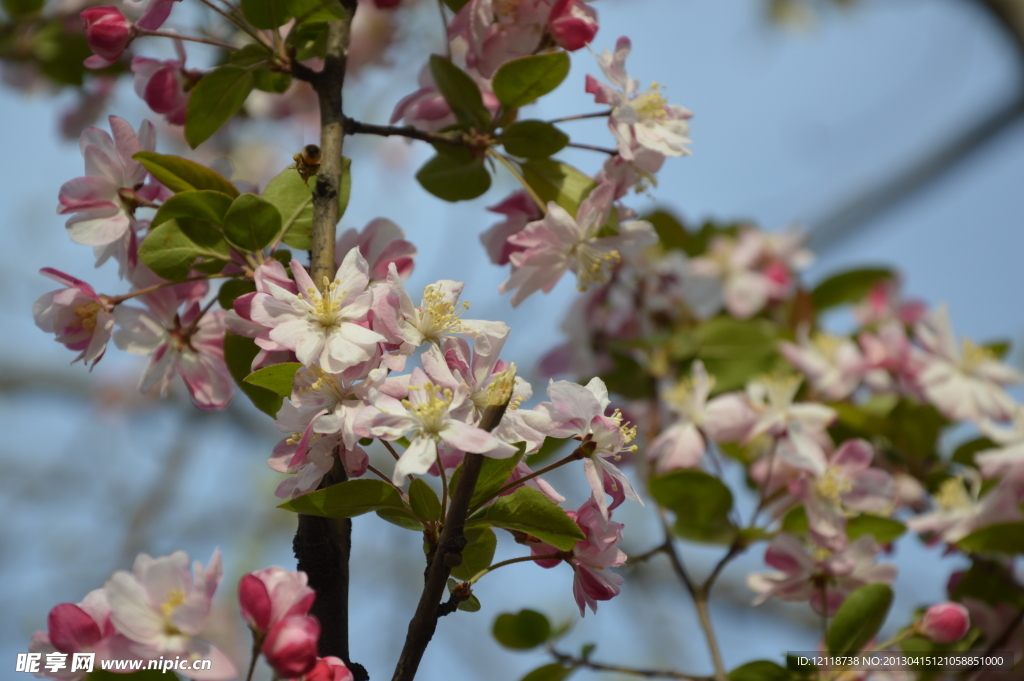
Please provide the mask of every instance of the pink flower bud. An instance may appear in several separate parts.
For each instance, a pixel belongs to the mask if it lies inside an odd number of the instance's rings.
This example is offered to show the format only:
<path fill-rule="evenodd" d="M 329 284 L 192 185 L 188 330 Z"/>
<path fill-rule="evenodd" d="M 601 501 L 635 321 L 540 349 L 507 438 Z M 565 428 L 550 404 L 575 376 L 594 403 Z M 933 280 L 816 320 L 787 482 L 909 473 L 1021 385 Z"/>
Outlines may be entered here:
<path fill-rule="evenodd" d="M 243 576 L 239 583 L 239 603 L 243 616 L 253 629 L 260 632 L 266 632 L 281 621 L 289 617 L 306 615 L 314 602 L 315 592 L 309 587 L 306 573 L 299 571 L 290 571 L 274 566 Z"/>
<path fill-rule="evenodd" d="M 548 30 L 560 46 L 569 51 L 574 51 L 582 48 L 592 41 L 598 30 L 597 12 L 580 0 L 559 0 L 553 8 L 549 19 Z"/>
<path fill-rule="evenodd" d="M 937 643 L 944 644 L 952 643 L 961 639 L 966 634 L 970 627 L 970 618 L 967 609 L 958 603 L 950 602 L 944 602 L 930 607 L 921 619 L 917 626 L 917 631 L 922 635 Z"/>
<path fill-rule="evenodd" d="M 374 0 L 375 5 L 379 9 L 391 9 L 395 8 L 400 4 L 402 0 Z"/>
<path fill-rule="evenodd" d="M 101 6 L 84 9 L 80 15 L 85 25 L 86 41 L 95 54 L 84 61 L 85 66 L 91 69 L 100 69 L 115 63 L 121 56 L 135 35 L 135 28 L 118 9 L 112 6 Z"/>
<path fill-rule="evenodd" d="M 268 663 L 281 677 L 290 679 L 302 676 L 313 669 L 317 662 L 318 640 L 320 633 L 320 626 L 315 617 L 307 615 L 286 617 L 270 629 L 262 648 L 262 652 Z"/>
<path fill-rule="evenodd" d="M 314 668 L 305 675 L 303 681 L 353 681 L 353 676 L 351 672 L 339 658 L 331 656 L 318 659 Z"/>

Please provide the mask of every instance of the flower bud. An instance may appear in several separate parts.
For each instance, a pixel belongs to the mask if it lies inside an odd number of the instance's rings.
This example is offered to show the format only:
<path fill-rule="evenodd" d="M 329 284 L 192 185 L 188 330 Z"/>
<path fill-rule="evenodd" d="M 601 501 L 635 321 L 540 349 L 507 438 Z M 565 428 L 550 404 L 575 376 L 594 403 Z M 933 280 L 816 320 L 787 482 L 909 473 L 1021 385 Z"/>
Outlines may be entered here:
<path fill-rule="evenodd" d="M 320 626 L 315 617 L 307 615 L 287 617 L 271 628 L 263 644 L 262 651 L 268 663 L 280 677 L 291 679 L 302 676 L 313 669 L 317 661 Z"/>
<path fill-rule="evenodd" d="M 592 41 L 598 30 L 597 14 L 593 9 L 580 0 L 560 0 L 552 9 L 548 24 L 548 30 L 551 35 L 560 46 L 569 51 L 574 51 L 582 48 Z"/>
<path fill-rule="evenodd" d="M 930 607 L 923 616 L 917 626 L 917 632 L 936 643 L 947 644 L 960 640 L 966 634 L 970 627 L 970 621 L 969 614 L 966 608 L 958 603 L 950 602 L 944 602 Z"/>
<path fill-rule="evenodd" d="M 374 0 L 374 3 L 378 9 L 392 9 L 397 7 L 401 2 L 401 0 Z"/>
<path fill-rule="evenodd" d="M 306 674 L 303 681 L 353 681 L 353 676 L 351 672 L 339 658 L 331 656 L 318 659 L 313 669 Z"/>
<path fill-rule="evenodd" d="M 85 37 L 94 54 L 83 62 L 89 69 L 100 69 L 115 63 L 121 56 L 134 37 L 136 32 L 132 23 L 126 19 L 119 9 L 112 6 L 101 6 L 84 9 L 80 15 L 85 25 Z"/>
<path fill-rule="evenodd" d="M 280 567 L 270 567 L 243 576 L 239 583 L 238 595 L 241 612 L 251 628 L 258 632 L 266 632 L 281 621 L 289 617 L 306 615 L 314 602 L 315 592 L 309 587 L 306 573 L 299 571 L 288 571 Z"/>

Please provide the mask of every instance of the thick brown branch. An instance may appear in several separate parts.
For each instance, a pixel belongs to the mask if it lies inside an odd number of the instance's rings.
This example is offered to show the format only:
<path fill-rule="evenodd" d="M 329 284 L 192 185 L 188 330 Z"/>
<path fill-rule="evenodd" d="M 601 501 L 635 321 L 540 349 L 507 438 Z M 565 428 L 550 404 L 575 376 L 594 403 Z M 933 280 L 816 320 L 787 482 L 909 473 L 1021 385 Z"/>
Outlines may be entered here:
<path fill-rule="evenodd" d="M 476 148 L 485 148 L 489 145 L 484 138 L 476 139 L 461 131 L 443 132 L 430 132 L 421 130 L 411 126 L 387 126 L 364 123 L 350 118 L 345 118 L 345 134 L 367 134 L 386 137 L 393 136 L 399 136 L 427 142 L 433 144 L 443 144 Z"/>

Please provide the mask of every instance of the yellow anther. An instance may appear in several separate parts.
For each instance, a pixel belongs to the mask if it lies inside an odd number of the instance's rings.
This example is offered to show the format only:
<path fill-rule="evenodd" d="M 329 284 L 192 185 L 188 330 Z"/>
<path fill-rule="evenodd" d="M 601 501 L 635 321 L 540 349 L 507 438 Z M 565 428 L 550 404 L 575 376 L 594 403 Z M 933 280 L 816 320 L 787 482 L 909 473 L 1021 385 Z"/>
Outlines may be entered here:
<path fill-rule="evenodd" d="M 770 404 L 776 407 L 782 407 L 790 405 L 802 381 L 802 377 L 788 370 L 783 369 L 762 376 L 759 380 L 767 391 Z"/>
<path fill-rule="evenodd" d="M 508 403 L 511 398 L 515 383 L 516 371 L 516 364 L 510 363 L 508 367 L 494 375 L 491 382 L 486 388 L 484 400 L 484 406 L 498 406 Z"/>
<path fill-rule="evenodd" d="M 963 477 L 958 476 L 947 479 L 941 484 L 938 491 L 934 496 L 936 503 L 944 510 L 951 511 L 964 510 L 971 507 L 972 501 L 964 485 Z"/>
<path fill-rule="evenodd" d="M 95 301 L 90 302 L 74 308 L 74 312 L 81 320 L 83 326 L 87 332 L 92 333 L 96 327 L 97 321 L 97 315 L 103 305 Z"/>
<path fill-rule="evenodd" d="M 617 250 L 606 251 L 596 248 L 586 242 L 581 242 L 572 249 L 571 254 L 575 255 L 577 266 L 576 270 L 578 281 L 578 290 L 583 291 L 592 283 L 603 283 L 607 281 L 611 271 L 621 260 L 621 256 Z"/>
<path fill-rule="evenodd" d="M 999 361 L 996 355 L 992 350 L 978 345 L 969 339 L 964 338 L 962 342 L 962 358 L 961 365 L 965 371 L 970 371 L 985 363 Z"/>
<path fill-rule="evenodd" d="M 166 600 L 162 603 L 160 607 L 165 621 L 166 627 L 169 633 L 174 633 L 178 630 L 171 624 L 171 618 L 175 610 L 186 602 L 186 596 L 183 590 L 179 589 L 172 589 L 168 595 Z"/>
<path fill-rule="evenodd" d="M 461 321 L 460 316 L 464 311 L 469 309 L 469 302 L 462 302 L 462 310 L 458 310 L 454 302 L 447 298 L 444 292 L 434 285 L 429 285 L 424 288 L 423 303 L 421 310 L 421 326 L 420 331 L 427 340 L 439 341 L 450 335 L 462 333 L 469 330 Z"/>
<path fill-rule="evenodd" d="M 630 103 L 633 108 L 641 119 L 663 119 L 667 117 L 667 99 L 659 92 L 662 88 L 657 82 L 653 82 L 649 89 L 635 98 Z"/>
<path fill-rule="evenodd" d="M 822 562 L 826 560 L 831 557 L 833 553 L 830 549 L 823 547 L 819 546 L 815 546 L 812 551 L 812 556 L 816 562 Z"/>
<path fill-rule="evenodd" d="M 836 466 L 829 466 L 823 476 L 814 485 L 815 491 L 822 497 L 828 500 L 833 504 L 837 506 L 841 504 L 841 495 L 853 489 L 853 483 L 843 470 Z"/>
<path fill-rule="evenodd" d="M 819 332 L 814 335 L 811 341 L 813 346 L 823 355 L 827 357 L 833 357 L 838 351 L 844 340 L 834 335 Z"/>
<path fill-rule="evenodd" d="M 448 412 L 448 408 L 453 400 L 453 392 L 447 388 L 440 390 L 432 382 L 426 382 L 423 386 L 419 387 L 410 386 L 410 391 L 422 390 L 426 394 L 426 399 L 414 404 L 410 399 L 402 399 L 402 405 L 421 423 L 421 427 L 425 434 L 437 435 L 440 431 Z"/>

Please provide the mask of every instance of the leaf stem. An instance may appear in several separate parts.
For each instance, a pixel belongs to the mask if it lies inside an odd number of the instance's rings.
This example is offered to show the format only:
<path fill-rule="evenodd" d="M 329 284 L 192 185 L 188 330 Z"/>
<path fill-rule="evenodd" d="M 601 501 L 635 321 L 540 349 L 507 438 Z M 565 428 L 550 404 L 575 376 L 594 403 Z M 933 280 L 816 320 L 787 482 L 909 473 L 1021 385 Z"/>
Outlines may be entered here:
<path fill-rule="evenodd" d="M 548 122 L 553 124 L 556 123 L 604 117 L 610 116 L 614 111 L 610 109 L 604 111 L 585 114 L 562 117 L 549 120 Z"/>
<path fill-rule="evenodd" d="M 236 15 L 226 12 L 209 0 L 199 0 L 205 5 L 209 7 L 232 23 L 259 43 L 271 53 L 275 52 L 271 45 L 267 42 L 265 38 L 256 31 L 245 21 L 239 19 Z"/>
<path fill-rule="evenodd" d="M 113 305 L 119 304 L 127 300 L 165 288 L 197 281 L 221 278 L 235 278 L 231 275 L 219 274 L 210 274 L 189 278 L 179 281 L 170 281 L 157 284 L 124 294 L 117 296 L 108 297 L 108 301 Z"/>
<path fill-rule="evenodd" d="M 501 567 L 513 564 L 531 561 L 541 560 L 560 559 L 565 558 L 566 552 L 556 552 L 550 554 L 522 556 L 499 562 L 479 572 L 468 581 L 469 584 L 474 584 L 485 575 Z"/>
<path fill-rule="evenodd" d="M 570 142 L 566 144 L 569 147 L 599 152 L 613 156 L 618 155 L 618 150 L 616 149 L 609 148 L 591 145 L 579 143 Z"/>
<path fill-rule="evenodd" d="M 182 40 L 210 45 L 234 52 L 238 49 L 236 46 L 221 42 L 216 40 L 192 36 L 181 35 L 174 33 L 156 30 L 149 30 L 136 27 L 136 32 L 139 37 L 162 37 Z"/>
<path fill-rule="evenodd" d="M 487 498 L 482 500 L 470 508 L 470 515 L 474 512 L 490 501 L 534 478 L 538 477 L 567 464 L 580 459 L 583 457 L 578 446 L 570 455 L 548 466 L 521 477 L 516 480 L 505 485 Z"/>
<path fill-rule="evenodd" d="M 647 678 L 665 678 L 682 679 L 690 681 L 711 681 L 711 677 L 701 677 L 674 670 L 664 670 L 637 668 L 599 663 L 559 652 L 552 646 L 549 651 L 561 665 L 569 665 L 571 669 L 584 668 L 596 671 L 605 671 Z"/>

